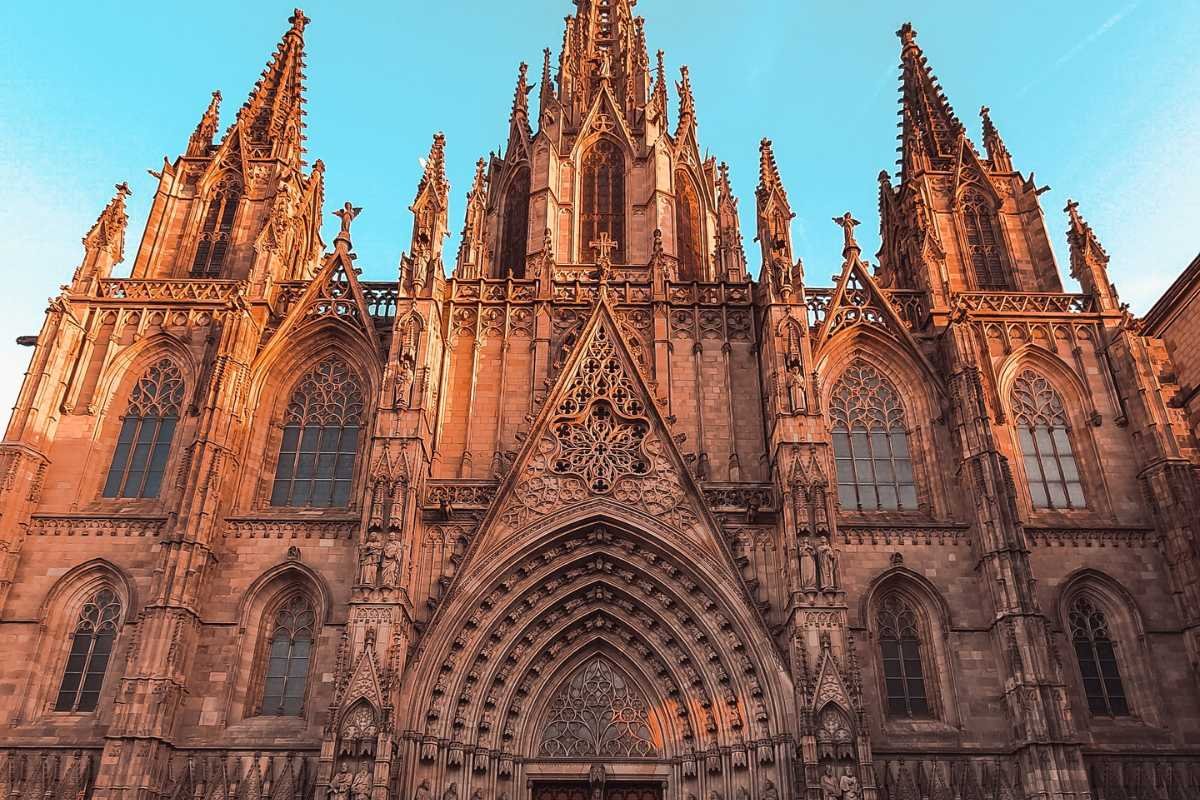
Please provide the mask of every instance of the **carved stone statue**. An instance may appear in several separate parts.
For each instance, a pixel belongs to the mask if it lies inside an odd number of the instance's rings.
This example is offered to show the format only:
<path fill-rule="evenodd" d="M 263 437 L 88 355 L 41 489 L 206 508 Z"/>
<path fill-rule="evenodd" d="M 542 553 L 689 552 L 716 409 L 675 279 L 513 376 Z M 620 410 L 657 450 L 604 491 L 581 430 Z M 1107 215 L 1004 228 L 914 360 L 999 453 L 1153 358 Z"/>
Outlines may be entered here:
<path fill-rule="evenodd" d="M 353 778 L 348 763 L 343 762 L 333 777 L 327 790 L 326 797 L 329 800 L 349 800 Z"/>
<path fill-rule="evenodd" d="M 778 791 L 774 783 L 770 778 L 765 778 L 763 786 L 760 795 L 760 800 L 778 800 Z"/>
<path fill-rule="evenodd" d="M 748 789 L 744 785 L 738 787 L 735 792 L 735 800 L 750 800 L 750 795 Z"/>
<path fill-rule="evenodd" d="M 859 800 L 860 796 L 860 788 L 858 778 L 849 771 L 841 777 L 840 786 L 842 794 L 842 800 Z"/>
<path fill-rule="evenodd" d="M 807 411 L 807 401 L 802 370 L 800 365 L 796 364 L 789 367 L 786 379 L 786 391 L 790 410 L 794 413 L 801 413 Z"/>
<path fill-rule="evenodd" d="M 382 550 L 383 562 L 381 577 L 381 584 L 388 588 L 395 588 L 399 586 L 400 580 L 400 568 L 403 545 L 398 538 L 390 538 Z"/>
<path fill-rule="evenodd" d="M 820 574 L 820 589 L 825 590 L 832 590 L 838 587 L 838 562 L 837 555 L 831 545 L 827 535 L 821 535 L 817 550 L 817 556 Z"/>
<path fill-rule="evenodd" d="M 842 793 L 839 779 L 834 773 L 834 769 L 832 764 L 826 764 L 821 780 L 822 800 L 841 800 Z"/>
<path fill-rule="evenodd" d="M 351 224 L 356 217 L 361 213 L 362 207 L 354 207 L 350 202 L 346 202 L 342 209 L 333 212 L 334 215 L 339 217 L 341 225 L 339 236 L 349 237 Z"/>
<path fill-rule="evenodd" d="M 363 762 L 353 778 L 351 789 L 352 800 L 370 800 L 372 785 L 372 777 L 368 769 L 367 763 Z"/>
<path fill-rule="evenodd" d="M 483 794 L 481 788 L 476 788 L 472 793 L 471 800 L 483 800 Z"/>
<path fill-rule="evenodd" d="M 431 800 L 431 794 L 430 785 L 428 779 L 423 779 L 416 789 L 413 800 Z"/>
<path fill-rule="evenodd" d="M 802 541 L 800 549 L 800 584 L 802 589 L 817 589 L 817 554 L 809 539 L 805 537 Z"/>
<path fill-rule="evenodd" d="M 360 585 L 372 586 L 376 585 L 380 557 L 383 549 L 379 533 L 373 530 L 360 548 L 360 574 L 359 581 Z"/>
<path fill-rule="evenodd" d="M 442 800 L 458 800 L 458 791 L 456 782 L 451 782 L 445 791 L 442 796 Z"/>

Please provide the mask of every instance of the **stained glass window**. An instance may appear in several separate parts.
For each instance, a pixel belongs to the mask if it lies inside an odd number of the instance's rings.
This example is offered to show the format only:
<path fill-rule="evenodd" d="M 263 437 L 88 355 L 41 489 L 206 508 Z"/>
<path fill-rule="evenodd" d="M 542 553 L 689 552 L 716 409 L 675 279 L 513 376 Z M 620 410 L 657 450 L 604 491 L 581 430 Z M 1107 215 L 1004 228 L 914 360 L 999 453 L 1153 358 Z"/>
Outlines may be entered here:
<path fill-rule="evenodd" d="M 295 595 L 277 612 L 270 640 L 261 713 L 268 716 L 299 716 L 303 711 L 305 690 L 312 650 L 315 615 L 311 604 L 304 595 Z"/>
<path fill-rule="evenodd" d="M 679 260 L 678 275 L 680 281 L 692 281 L 701 279 L 702 262 L 702 249 L 700 203 L 692 181 L 684 171 L 676 171 L 675 179 L 677 188 L 676 223 L 677 251 Z"/>
<path fill-rule="evenodd" d="M 977 289 L 1010 289 L 1003 262 L 1001 238 L 997 228 L 998 222 L 990 204 L 977 192 L 971 191 L 966 194 L 963 204 L 963 217 L 970 259 L 974 270 Z"/>
<path fill-rule="evenodd" d="M 838 478 L 839 504 L 846 509 L 869 510 L 916 509 L 917 500 L 904 411 L 894 386 L 872 366 L 861 360 L 855 360 L 840 377 L 832 392 L 830 410 L 834 452 Z"/>
<path fill-rule="evenodd" d="M 272 506 L 342 507 L 348 504 L 358 446 L 364 402 L 359 383 L 344 361 L 336 357 L 329 357 L 307 374 L 293 392 L 285 413 L 284 426 L 271 501 Z"/>
<path fill-rule="evenodd" d="M 600 234 L 606 232 L 617 244 L 610 257 L 613 263 L 624 263 L 625 180 L 623 155 L 619 146 L 611 140 L 601 139 L 594 144 L 584 157 L 582 168 L 581 185 L 582 206 L 581 211 L 581 243 L 585 262 L 595 257 L 591 242 L 599 241 Z"/>
<path fill-rule="evenodd" d="M 528 214 L 530 183 L 530 174 L 528 168 L 521 168 L 512 178 L 508 188 L 504 205 L 504 218 L 501 253 L 497 277 L 506 277 L 510 270 L 514 278 L 525 278 L 528 237 Z"/>
<path fill-rule="evenodd" d="M 216 185 L 209 199 L 202 222 L 191 273 L 197 277 L 214 277 L 219 275 L 225 263 L 231 241 L 233 227 L 241 195 L 242 187 L 235 178 L 225 178 Z"/>
<path fill-rule="evenodd" d="M 656 753 L 647 719 L 648 707 L 644 696 L 626 681 L 623 675 L 604 658 L 597 656 L 585 663 L 551 701 L 549 717 L 542 734 L 541 755 L 556 757 L 605 756 L 620 757 L 649 757 Z"/>
<path fill-rule="evenodd" d="M 886 695 L 889 715 L 895 717 L 921 718 L 930 716 L 930 707 L 926 691 L 921 656 L 921 643 L 916 611 L 901 595 L 893 593 L 882 599 L 878 614 L 878 625 Z"/>
<path fill-rule="evenodd" d="M 95 710 L 109 661 L 111 657 L 121 615 L 121 604 L 117 595 L 109 588 L 103 588 L 94 594 L 83 606 L 71 638 L 71 645 L 55 705 L 55 710 L 65 712 L 90 712 Z"/>
<path fill-rule="evenodd" d="M 1125 716 L 1130 714 L 1116 657 L 1115 644 L 1111 638 L 1105 613 L 1086 597 L 1079 597 L 1072 603 L 1069 616 L 1072 638 L 1083 681 L 1084 689 L 1090 711 L 1094 714 L 1108 716 Z"/>
<path fill-rule="evenodd" d="M 1061 397 L 1044 377 L 1031 370 L 1024 370 L 1014 381 L 1011 393 L 1011 406 L 1033 506 L 1037 508 L 1082 508 L 1086 506 L 1079 470 L 1074 456 L 1068 431 L 1067 418 Z"/>
<path fill-rule="evenodd" d="M 150 367 L 134 387 L 127 406 L 103 491 L 103 497 L 153 498 L 158 496 L 174 433 L 179 419 L 184 390 L 182 377 L 176 365 L 168 359 L 162 359 Z"/>

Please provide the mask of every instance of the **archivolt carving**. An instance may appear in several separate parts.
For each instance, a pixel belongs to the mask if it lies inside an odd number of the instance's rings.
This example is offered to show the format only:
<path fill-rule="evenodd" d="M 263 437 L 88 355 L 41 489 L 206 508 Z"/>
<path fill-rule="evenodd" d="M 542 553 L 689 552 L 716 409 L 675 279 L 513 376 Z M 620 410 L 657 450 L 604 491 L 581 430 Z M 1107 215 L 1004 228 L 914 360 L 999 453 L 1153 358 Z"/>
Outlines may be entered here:
<path fill-rule="evenodd" d="M 648 710 L 646 698 L 605 658 L 598 656 L 585 663 L 551 701 L 549 717 L 542 734 L 541 755 L 571 757 L 589 756 L 649 756 L 656 753 L 647 719 Z"/>

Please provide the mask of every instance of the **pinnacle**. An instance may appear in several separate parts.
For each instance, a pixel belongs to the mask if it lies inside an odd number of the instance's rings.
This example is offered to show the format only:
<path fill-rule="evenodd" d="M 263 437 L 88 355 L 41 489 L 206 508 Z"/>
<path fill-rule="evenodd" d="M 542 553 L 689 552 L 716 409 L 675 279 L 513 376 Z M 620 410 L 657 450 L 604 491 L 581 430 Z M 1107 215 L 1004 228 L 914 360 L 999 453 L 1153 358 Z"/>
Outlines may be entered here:
<path fill-rule="evenodd" d="M 302 37 L 306 26 L 311 21 L 300 8 L 295 8 L 292 15 L 288 20 L 292 26 L 289 33 Z"/>
<path fill-rule="evenodd" d="M 298 161 L 302 155 L 303 139 L 304 72 L 303 33 L 309 19 L 297 8 L 289 19 L 290 27 L 281 40 L 263 72 L 238 114 L 238 119 L 247 126 L 246 132 L 259 143 L 283 147 L 285 151 L 277 154 Z M 288 136 L 289 131 L 295 131 L 296 137 Z"/>

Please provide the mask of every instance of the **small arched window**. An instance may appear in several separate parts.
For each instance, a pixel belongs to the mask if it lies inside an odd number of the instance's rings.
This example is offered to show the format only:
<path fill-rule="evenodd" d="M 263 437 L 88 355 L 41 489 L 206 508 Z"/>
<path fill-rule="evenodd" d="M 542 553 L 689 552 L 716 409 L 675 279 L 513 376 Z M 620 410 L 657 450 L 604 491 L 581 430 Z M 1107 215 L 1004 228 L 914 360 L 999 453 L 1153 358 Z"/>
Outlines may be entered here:
<path fill-rule="evenodd" d="M 504 205 L 504 217 L 501 253 L 496 277 L 506 277 L 510 271 L 514 278 L 520 279 L 525 277 L 528 242 L 528 215 L 530 184 L 530 173 L 528 167 L 521 167 L 512 177 L 506 193 Z"/>
<path fill-rule="evenodd" d="M 593 242 L 598 242 L 604 232 L 617 244 L 611 254 L 612 263 L 623 263 L 625 250 L 625 162 L 620 147 L 610 139 L 601 139 L 592 146 L 583 159 L 581 178 L 581 249 L 587 256 L 581 260 L 588 261 L 595 257 Z"/>
<path fill-rule="evenodd" d="M 1110 635 L 1108 621 L 1104 612 L 1088 597 L 1082 596 L 1075 599 L 1070 607 L 1069 618 L 1072 639 L 1082 678 L 1084 690 L 1091 713 L 1104 716 L 1129 716 L 1129 708 L 1116 657 L 1116 645 Z"/>
<path fill-rule="evenodd" d="M 71 638 L 71 645 L 54 708 L 61 712 L 90 712 L 95 711 L 117 634 L 122 610 L 120 599 L 111 588 L 105 587 L 96 592 L 82 607 Z"/>
<path fill-rule="evenodd" d="M 922 646 L 917 613 L 911 604 L 900 594 L 894 592 L 885 596 L 879 605 L 877 621 L 887 704 L 889 716 L 904 718 L 925 718 L 930 716 L 930 705 L 926 689 L 921 650 Z"/>
<path fill-rule="evenodd" d="M 676 207 L 676 228 L 677 250 L 679 263 L 678 276 L 680 281 L 691 281 L 700 280 L 702 276 L 703 252 L 700 206 L 699 199 L 692 181 L 683 170 L 678 170 L 675 176 L 677 190 Z"/>
<path fill-rule="evenodd" d="M 192 267 L 192 274 L 196 277 L 217 277 L 224 266 L 232 239 L 233 226 L 242 194 L 241 184 L 235 178 L 225 178 L 218 183 L 211 193 L 201 225 L 196 252 Z"/>
<path fill-rule="evenodd" d="M 869 363 L 856 359 L 844 372 L 833 389 L 830 404 L 831 427 L 838 480 L 839 504 L 846 509 L 869 510 L 916 509 L 917 500 L 904 411 L 895 387 Z"/>
<path fill-rule="evenodd" d="M 1011 407 L 1032 502 L 1034 508 L 1082 508 L 1086 506 L 1080 475 L 1071 444 L 1064 405 L 1061 397 L 1044 377 L 1031 370 L 1024 370 L 1014 380 L 1011 392 Z"/>
<path fill-rule="evenodd" d="M 357 379 L 342 359 L 330 356 L 308 373 L 293 392 L 285 412 L 284 425 L 271 500 L 273 506 L 302 507 L 343 507 L 348 503 L 358 447 L 364 404 L 363 394 Z"/>
<path fill-rule="evenodd" d="M 314 640 L 315 615 L 311 602 L 303 594 L 295 594 L 276 613 L 270 638 L 266 665 L 261 714 L 268 716 L 298 716 L 303 714 L 306 687 Z"/>
<path fill-rule="evenodd" d="M 1004 266 L 1001 241 L 995 212 L 985 198 L 977 191 L 969 191 L 963 199 L 963 218 L 970 260 L 973 267 L 977 289 L 1009 289 L 1010 285 Z"/>
<path fill-rule="evenodd" d="M 164 358 L 151 366 L 134 387 L 127 406 L 103 491 L 103 497 L 153 498 L 158 496 L 173 437 L 179 418 L 184 389 L 181 373 L 172 361 Z"/>

